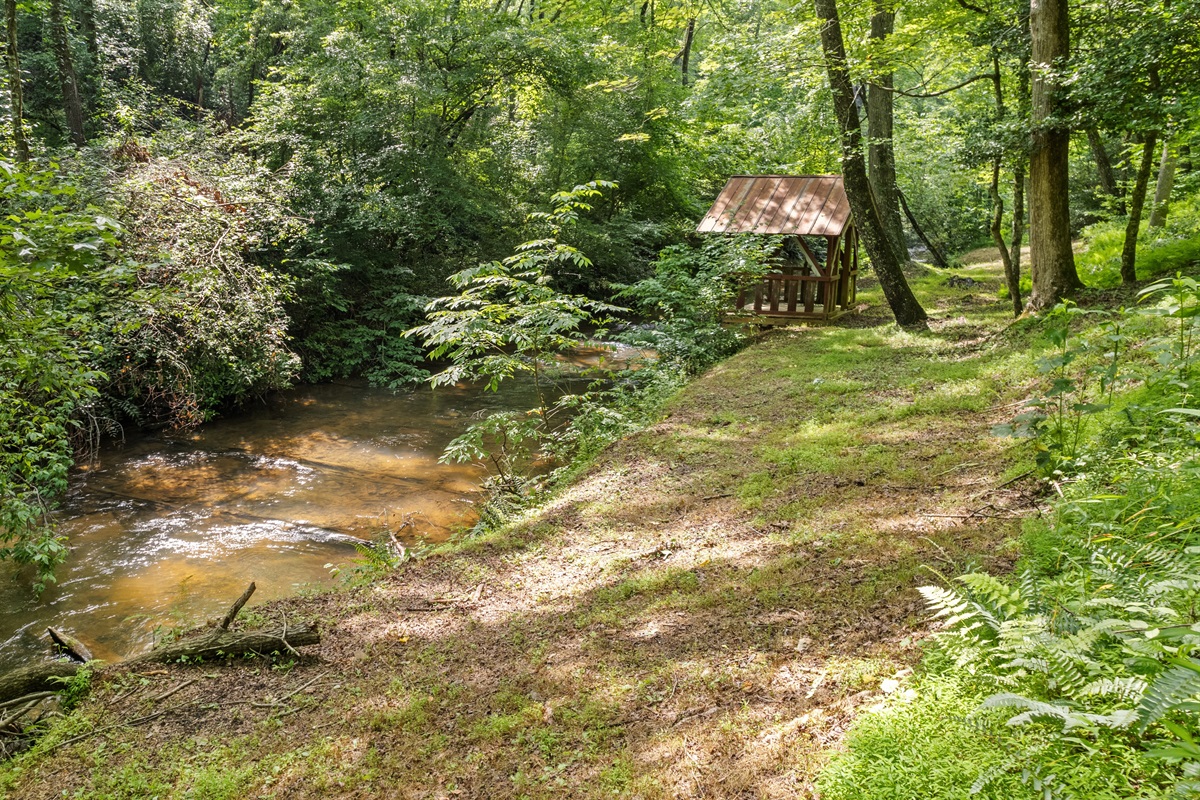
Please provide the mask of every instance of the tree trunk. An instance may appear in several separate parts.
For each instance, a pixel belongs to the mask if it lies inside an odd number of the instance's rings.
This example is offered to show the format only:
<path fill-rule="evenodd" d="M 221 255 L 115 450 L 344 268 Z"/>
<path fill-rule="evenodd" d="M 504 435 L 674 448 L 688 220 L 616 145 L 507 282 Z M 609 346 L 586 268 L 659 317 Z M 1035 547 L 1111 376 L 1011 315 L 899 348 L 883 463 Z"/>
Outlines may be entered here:
<path fill-rule="evenodd" d="M 1148 223 L 1149 228 L 1160 228 L 1165 226 L 1168 214 L 1170 197 L 1173 187 L 1176 164 L 1176 158 L 1170 146 L 1170 140 L 1164 140 L 1155 193 L 1153 206 Z"/>
<path fill-rule="evenodd" d="M 1019 273 L 1015 271 L 1011 256 L 1004 241 L 1002 232 L 1004 207 L 999 188 L 1003 151 L 999 149 L 992 160 L 992 173 L 989 192 L 993 207 L 990 230 L 993 240 L 998 249 L 1003 267 L 1010 298 L 1014 305 L 1014 316 L 1020 316 L 1023 310 L 1023 306 L 1020 295 L 1020 286 Z M 1003 122 L 1006 115 L 1001 70 L 998 52 L 993 51 L 993 68 L 992 79 L 997 122 Z"/>
<path fill-rule="evenodd" d="M 1004 241 L 1002 233 L 1002 228 L 1004 208 L 1002 198 L 999 191 L 999 182 L 1001 163 L 1001 157 L 997 156 L 993 159 L 992 168 L 992 175 L 989 191 L 993 206 L 990 228 L 991 236 L 999 251 L 1004 270 L 1006 283 L 1014 308 L 1014 316 L 1020 316 L 1023 310 L 1023 305 L 1020 293 L 1020 283 L 1019 274 L 1015 271 L 1013 261 Z"/>
<path fill-rule="evenodd" d="M 207 41 L 205 45 L 204 55 L 201 63 L 197 71 L 195 85 L 196 103 L 196 118 L 198 122 L 203 119 L 204 99 L 204 82 L 205 72 L 209 58 L 212 44 L 211 41 Z"/>
<path fill-rule="evenodd" d="M 685 33 L 685 38 L 681 55 L 681 76 L 682 84 L 685 88 L 689 83 L 689 76 L 691 52 L 694 40 L 695 26 L 695 18 L 688 18 Z"/>
<path fill-rule="evenodd" d="M 892 243 L 898 260 L 903 264 L 909 261 L 899 203 L 893 141 L 893 74 L 889 67 L 885 73 L 876 76 L 867 90 L 868 141 L 868 160 L 870 180 L 886 235 Z M 881 42 L 893 32 L 895 12 L 886 9 L 882 3 L 876 2 L 871 20 L 871 38 Z"/>
<path fill-rule="evenodd" d="M 1025 216 L 1025 182 L 1026 172 L 1023 158 L 1014 168 L 1013 193 L 1010 252 L 1009 256 L 1014 272 L 1019 278 L 1021 266 Z"/>
<path fill-rule="evenodd" d="M 898 190 L 897 194 L 903 211 L 913 230 L 924 244 L 935 264 L 940 268 L 948 269 L 950 264 L 931 239 L 924 231 L 908 204 L 903 193 Z"/>
<path fill-rule="evenodd" d="M 62 6 L 62 0 L 50 0 L 50 21 L 51 33 L 59 74 L 65 114 L 72 142 L 78 147 L 86 145 L 83 110 L 79 92 L 77 76 L 72 55 L 68 28 Z"/>
<path fill-rule="evenodd" d="M 845 190 L 862 239 L 886 298 L 899 324 L 906 327 L 925 327 L 926 314 L 909 287 L 891 242 L 886 234 L 869 180 L 863 150 L 861 126 L 855 103 L 855 97 L 848 70 L 843 38 L 835 0 L 813 0 L 817 15 L 823 22 L 820 33 L 840 134 L 841 160 Z"/>
<path fill-rule="evenodd" d="M 97 32 L 95 18 L 95 0 L 82 0 L 79 5 L 79 20 L 81 30 L 84 36 L 87 50 L 92 60 L 92 67 L 95 72 L 99 72 L 99 52 Z"/>
<path fill-rule="evenodd" d="M 1111 161 L 1102 137 L 1099 132 L 1094 126 L 1089 126 L 1086 132 L 1097 170 L 1101 190 L 1107 195 L 1114 199 L 1117 214 L 1123 216 L 1125 212 L 1121 189 L 1115 177 Z"/>
<path fill-rule="evenodd" d="M 1070 232 L 1068 159 L 1070 133 L 1065 123 L 1066 112 L 1062 109 L 1064 92 L 1049 71 L 1066 60 L 1069 53 L 1069 18 L 1067 0 L 1032 0 L 1030 16 L 1033 73 L 1031 99 L 1033 133 L 1030 161 L 1030 228 L 1032 289 L 1029 306 L 1036 311 L 1053 306 L 1082 286 L 1074 262 Z"/>
<path fill-rule="evenodd" d="M 1136 250 L 1139 231 L 1150 174 L 1152 170 L 1157 140 L 1156 132 L 1149 132 L 1144 142 L 1142 156 L 1132 193 L 1129 199 L 1129 212 L 1123 246 L 1120 271 L 1123 284 L 1132 284 L 1136 282 Z"/>
<path fill-rule="evenodd" d="M 37 692 L 48 691 L 61 691 L 63 687 L 62 680 L 71 678 L 78 672 L 80 664 L 67 661 L 40 661 L 35 663 L 0 675 L 0 702 L 5 702 Z"/>
<path fill-rule="evenodd" d="M 29 158 L 29 146 L 24 134 L 23 111 L 23 97 L 17 38 L 17 7 L 16 0 L 5 0 L 7 46 L 6 51 L 7 76 L 9 85 L 14 156 L 18 162 L 26 162 Z"/>

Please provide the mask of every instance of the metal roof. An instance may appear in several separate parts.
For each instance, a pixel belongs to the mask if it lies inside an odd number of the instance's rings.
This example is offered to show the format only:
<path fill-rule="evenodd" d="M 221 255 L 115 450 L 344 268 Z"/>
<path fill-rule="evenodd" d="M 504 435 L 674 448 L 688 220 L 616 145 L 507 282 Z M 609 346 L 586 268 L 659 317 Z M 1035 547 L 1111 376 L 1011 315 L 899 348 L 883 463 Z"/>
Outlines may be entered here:
<path fill-rule="evenodd" d="M 841 234 L 849 221 L 851 214 L 841 175 L 812 175 L 790 176 L 771 175 L 751 176 L 732 176 L 698 227 L 696 232 L 777 234 L 809 236 L 836 236 Z"/>

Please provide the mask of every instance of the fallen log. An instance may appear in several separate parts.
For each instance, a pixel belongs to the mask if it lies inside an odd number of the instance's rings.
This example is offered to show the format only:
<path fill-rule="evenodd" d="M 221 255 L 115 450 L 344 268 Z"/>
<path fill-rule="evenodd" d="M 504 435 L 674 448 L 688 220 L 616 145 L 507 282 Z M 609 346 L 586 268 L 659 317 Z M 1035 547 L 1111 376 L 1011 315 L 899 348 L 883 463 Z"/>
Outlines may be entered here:
<path fill-rule="evenodd" d="M 306 623 L 290 624 L 285 619 L 273 626 L 248 631 L 230 631 L 229 627 L 256 589 L 252 582 L 218 626 L 191 634 L 124 661 L 125 665 L 218 659 L 285 652 L 296 654 L 297 648 L 320 643 L 320 635 L 316 625 Z M 83 665 L 67 661 L 53 661 L 34 664 L 5 674 L 0 674 L 0 703 L 39 691 L 63 689 L 61 679 L 73 677 Z"/>
<path fill-rule="evenodd" d="M 56 650 L 60 653 L 67 656 L 72 660 L 81 663 L 86 663 L 94 658 L 89 648 L 82 642 L 64 631 L 49 626 L 46 630 Z"/>
<path fill-rule="evenodd" d="M 229 627 L 256 590 L 256 584 L 252 581 L 216 628 L 191 635 L 177 641 L 167 643 L 143 655 L 127 660 L 127 664 L 151 662 L 166 663 L 178 661 L 269 654 L 287 651 L 295 654 L 297 647 L 320 643 L 320 637 L 316 626 L 307 624 L 288 625 L 285 618 L 278 627 L 248 631 L 230 631 Z"/>
<path fill-rule="evenodd" d="M 73 677 L 82 665 L 66 661 L 55 661 L 53 662 L 40 662 L 0 675 L 0 703 L 37 692 L 48 691 L 60 691 L 63 687 L 62 681 Z"/>
<path fill-rule="evenodd" d="M 122 662 L 127 665 L 146 663 L 168 663 L 183 660 L 213 659 L 251 655 L 265 655 L 282 652 L 296 652 L 296 648 L 320 643 L 320 636 L 316 626 L 303 623 L 249 631 L 230 631 L 222 628 L 201 632 L 161 646 L 149 652 Z"/>

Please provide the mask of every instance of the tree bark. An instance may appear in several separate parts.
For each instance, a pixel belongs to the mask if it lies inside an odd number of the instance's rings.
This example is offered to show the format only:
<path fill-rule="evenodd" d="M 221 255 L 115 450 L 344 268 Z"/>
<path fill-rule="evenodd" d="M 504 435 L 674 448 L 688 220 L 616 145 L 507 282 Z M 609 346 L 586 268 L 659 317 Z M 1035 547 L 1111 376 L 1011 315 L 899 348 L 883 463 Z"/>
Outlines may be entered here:
<path fill-rule="evenodd" d="M 253 654 L 264 654 L 291 651 L 298 647 L 321 643 L 317 627 L 304 623 L 266 629 L 247 631 L 230 631 L 220 627 L 165 644 L 151 651 L 127 660 L 124 664 L 133 664 L 149 662 L 170 663 L 185 657 L 191 659 L 222 658 Z"/>
<path fill-rule="evenodd" d="M 1156 186 L 1153 206 L 1148 223 L 1149 228 L 1160 228 L 1165 226 L 1168 214 L 1170 197 L 1173 187 L 1176 165 L 1175 155 L 1171 148 L 1169 140 L 1164 140 Z"/>
<path fill-rule="evenodd" d="M 69 34 L 61 0 L 50 0 L 50 21 L 51 33 L 59 74 L 65 114 L 72 142 L 78 147 L 84 146 L 86 142 L 82 104 L 78 88 L 78 81 L 71 50 Z"/>
<path fill-rule="evenodd" d="M 691 52 L 694 39 L 695 27 L 695 18 L 688 18 L 686 27 L 684 42 L 681 55 L 681 74 L 682 86 L 687 87 L 689 84 L 689 76 Z"/>
<path fill-rule="evenodd" d="M 948 269 L 950 264 L 921 226 L 908 204 L 903 193 L 898 190 L 898 197 L 903 211 L 913 230 L 925 245 L 934 262 L 939 268 Z"/>
<path fill-rule="evenodd" d="M 898 260 L 903 264 L 909 261 L 899 203 L 893 142 L 894 120 L 893 73 L 889 67 L 884 73 L 877 75 L 869 86 L 867 94 L 868 140 L 868 163 L 870 180 L 886 235 L 892 243 Z M 871 38 L 881 42 L 893 33 L 895 14 L 877 0 L 871 20 Z"/>
<path fill-rule="evenodd" d="M 5 0 L 6 24 L 6 57 L 7 73 L 10 95 L 11 117 L 14 151 L 14 157 L 19 162 L 28 162 L 30 153 L 24 131 L 23 114 L 23 96 L 17 37 L 17 9 L 16 0 Z"/>
<path fill-rule="evenodd" d="M 1157 140 L 1156 132 L 1147 133 L 1143 146 L 1143 151 L 1133 190 L 1129 199 L 1129 210 L 1122 252 L 1120 272 L 1123 284 L 1132 284 L 1136 282 L 1136 250 L 1139 231 L 1150 174 L 1152 170 Z"/>
<path fill-rule="evenodd" d="M 1032 289 L 1029 305 L 1035 311 L 1053 306 L 1082 286 L 1074 262 L 1070 232 L 1068 155 L 1070 134 L 1062 107 L 1064 92 L 1051 71 L 1062 64 L 1069 55 L 1069 18 L 1067 0 L 1032 0 L 1030 15 L 1033 74 L 1032 78 L 1031 105 L 1033 130 L 1030 163 L 1030 190 L 1029 195 Z"/>
<path fill-rule="evenodd" d="M 1025 186 L 1026 170 L 1023 158 L 1014 168 L 1013 193 L 1013 205 L 1011 227 L 1011 238 L 1009 256 L 1014 271 L 1019 279 L 1021 265 L 1024 234 L 1025 212 Z"/>
<path fill-rule="evenodd" d="M 95 0 L 81 0 L 79 7 L 79 16 L 80 28 L 83 33 L 87 49 L 92 61 L 92 68 L 95 72 L 99 72 L 99 52 L 97 32 L 95 17 Z"/>
<path fill-rule="evenodd" d="M 36 692 L 47 691 L 59 691 L 63 688 L 61 680 L 72 677 L 77 673 L 81 665 L 77 663 L 66 661 L 43 661 L 0 675 L 0 702 L 4 702 Z"/>
<path fill-rule="evenodd" d="M 863 242 L 890 307 L 898 323 L 906 327 L 926 327 L 926 313 L 909 287 L 891 242 L 886 234 L 869 180 L 863 150 L 861 125 L 855 104 L 855 97 L 849 74 L 836 0 L 813 0 L 817 15 L 822 21 L 820 33 L 839 128 L 844 187 Z"/>
<path fill-rule="evenodd" d="M 1093 126 L 1089 126 L 1086 132 L 1096 167 L 1101 190 L 1115 201 L 1117 214 L 1123 216 L 1125 212 L 1124 203 L 1121 190 L 1114 174 L 1112 163 L 1103 140 L 1098 130 Z"/>
<path fill-rule="evenodd" d="M 999 182 L 1001 163 L 1000 156 L 995 156 L 992 165 L 992 175 L 989 191 L 993 206 L 990 228 L 990 232 L 1001 258 L 1007 286 L 1014 309 L 1014 316 L 1020 316 L 1023 310 L 1023 305 L 1020 293 L 1020 283 L 1019 274 L 1015 271 L 1013 261 L 1004 241 L 1002 231 L 1004 208 L 1003 201 L 999 191 Z"/>
<path fill-rule="evenodd" d="M 993 207 L 990 230 L 993 240 L 998 249 L 1005 274 L 1006 283 L 1014 309 L 1014 316 L 1020 316 L 1023 310 L 1023 306 L 1020 294 L 1020 274 L 1015 271 L 1013 261 L 1004 241 L 1002 231 L 1004 211 L 1004 204 L 999 190 L 1003 151 L 998 149 L 992 160 L 992 173 L 989 192 Z M 999 54 L 993 50 L 993 70 L 992 79 L 997 122 L 1003 121 L 1006 114 Z"/>

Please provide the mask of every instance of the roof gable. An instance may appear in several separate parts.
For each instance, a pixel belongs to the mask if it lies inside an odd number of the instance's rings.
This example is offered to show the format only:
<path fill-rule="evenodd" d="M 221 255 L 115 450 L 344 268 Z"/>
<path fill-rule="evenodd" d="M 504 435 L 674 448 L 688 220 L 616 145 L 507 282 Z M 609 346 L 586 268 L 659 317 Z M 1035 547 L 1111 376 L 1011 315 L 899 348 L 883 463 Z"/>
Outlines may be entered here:
<path fill-rule="evenodd" d="M 842 177 L 838 175 L 812 175 L 790 176 L 771 175 L 755 176 L 732 176 L 698 227 L 696 232 L 774 234 L 812 236 L 836 236 L 842 233 L 850 219 L 850 206 L 844 190 Z"/>

